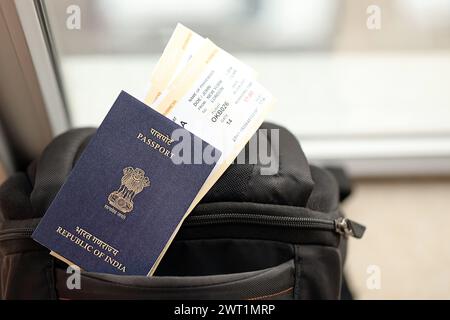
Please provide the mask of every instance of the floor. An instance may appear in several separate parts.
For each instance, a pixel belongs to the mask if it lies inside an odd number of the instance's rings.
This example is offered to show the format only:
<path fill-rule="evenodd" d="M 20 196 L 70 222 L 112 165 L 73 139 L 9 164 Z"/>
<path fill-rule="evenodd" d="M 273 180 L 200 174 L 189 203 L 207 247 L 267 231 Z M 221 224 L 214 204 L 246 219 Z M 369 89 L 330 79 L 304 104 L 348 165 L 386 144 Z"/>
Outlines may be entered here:
<path fill-rule="evenodd" d="M 353 194 L 344 204 L 347 216 L 366 225 L 368 229 L 362 240 L 352 239 L 349 244 L 349 252 L 346 267 L 350 285 L 358 299 L 450 299 L 450 179 L 422 179 L 380 180 L 361 180 L 355 182 Z"/>

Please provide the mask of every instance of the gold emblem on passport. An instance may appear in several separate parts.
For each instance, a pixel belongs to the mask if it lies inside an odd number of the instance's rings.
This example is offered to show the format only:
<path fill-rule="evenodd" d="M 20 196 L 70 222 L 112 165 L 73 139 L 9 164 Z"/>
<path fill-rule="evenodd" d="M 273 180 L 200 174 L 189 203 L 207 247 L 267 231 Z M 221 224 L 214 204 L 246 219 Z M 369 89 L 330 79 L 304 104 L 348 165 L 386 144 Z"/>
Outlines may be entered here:
<path fill-rule="evenodd" d="M 123 175 L 121 179 L 121 185 L 118 190 L 116 190 L 109 194 L 108 198 L 109 204 L 120 211 L 124 213 L 130 213 L 133 209 L 133 200 L 137 194 L 141 192 L 146 187 L 150 186 L 149 178 L 145 176 L 145 171 L 139 168 L 127 167 L 123 169 Z"/>

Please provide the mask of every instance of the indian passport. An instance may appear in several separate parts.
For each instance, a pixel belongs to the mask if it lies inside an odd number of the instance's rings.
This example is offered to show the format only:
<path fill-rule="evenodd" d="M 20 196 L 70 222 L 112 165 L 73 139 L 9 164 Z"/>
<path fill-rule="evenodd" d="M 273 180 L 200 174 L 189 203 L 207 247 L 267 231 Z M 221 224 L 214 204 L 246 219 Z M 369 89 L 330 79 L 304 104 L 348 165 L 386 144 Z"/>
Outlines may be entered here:
<path fill-rule="evenodd" d="M 121 92 L 117 99 L 48 209 L 32 237 L 58 256 L 75 264 L 85 271 L 129 275 L 151 275 L 187 215 L 188 209 L 220 157 L 220 151 L 172 121 L 125 92 Z"/>

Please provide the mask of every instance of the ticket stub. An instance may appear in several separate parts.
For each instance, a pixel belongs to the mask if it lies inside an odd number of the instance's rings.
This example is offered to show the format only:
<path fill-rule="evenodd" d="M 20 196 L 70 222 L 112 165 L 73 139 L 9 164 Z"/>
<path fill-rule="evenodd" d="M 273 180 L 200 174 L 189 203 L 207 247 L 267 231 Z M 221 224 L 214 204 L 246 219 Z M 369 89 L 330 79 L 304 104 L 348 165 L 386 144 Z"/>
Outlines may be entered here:
<path fill-rule="evenodd" d="M 274 103 L 274 99 L 270 92 L 256 81 L 256 74 L 254 70 L 217 46 L 209 40 L 204 39 L 200 48 L 187 60 L 182 60 L 186 65 L 179 64 L 176 78 L 170 81 L 169 87 L 161 90 L 151 107 L 223 152 L 215 167 L 203 185 L 187 211 L 186 216 L 190 213 L 225 171 L 257 130 Z"/>
<path fill-rule="evenodd" d="M 261 124 L 274 103 L 274 98 L 266 89 L 255 80 L 253 70 L 229 54 L 220 49 L 209 40 L 205 40 L 204 45 L 193 57 L 172 85 L 172 89 L 159 102 L 152 105 L 153 108 L 221 150 L 222 154 L 217 164 L 189 208 L 188 213 L 196 206 L 201 199 L 226 170 Z"/>
<path fill-rule="evenodd" d="M 173 81 L 180 73 L 188 63 L 190 59 L 201 47 L 205 39 L 196 33 L 181 24 L 177 24 L 177 25 L 156 66 L 152 74 L 150 88 L 145 99 L 145 103 L 149 105 L 155 102 L 158 97 L 161 96 L 162 92 L 168 88 Z"/>
<path fill-rule="evenodd" d="M 187 129 L 199 134 L 209 141 L 213 142 L 221 150 L 225 160 L 235 147 L 250 125 L 264 113 L 265 107 L 271 103 L 272 95 L 261 85 L 255 79 L 253 70 L 229 54 L 220 49 L 209 40 L 205 40 L 204 44 L 198 53 L 175 81 L 172 85 L 173 89 L 161 101 L 152 107 L 164 114 L 169 118 Z"/>
<path fill-rule="evenodd" d="M 165 48 L 163 53 L 156 66 L 151 78 L 151 85 L 144 101 L 149 105 L 154 103 L 158 104 L 170 89 L 175 80 L 188 65 L 191 58 L 205 45 L 206 39 L 196 33 L 183 25 L 179 23 Z M 256 78 L 257 74 L 255 70 L 236 59 L 218 47 L 216 48 L 221 51 L 221 54 L 230 56 L 230 58 L 234 59 L 236 64 L 240 64 L 240 70 L 247 69 Z"/>

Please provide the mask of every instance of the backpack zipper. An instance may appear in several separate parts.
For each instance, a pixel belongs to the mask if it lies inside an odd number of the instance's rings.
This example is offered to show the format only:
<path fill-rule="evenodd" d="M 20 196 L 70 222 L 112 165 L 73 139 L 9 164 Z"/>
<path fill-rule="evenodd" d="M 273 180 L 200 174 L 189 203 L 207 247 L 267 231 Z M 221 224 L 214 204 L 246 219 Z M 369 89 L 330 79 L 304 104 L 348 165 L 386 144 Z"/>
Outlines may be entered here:
<path fill-rule="evenodd" d="M 186 226 L 197 226 L 223 224 L 251 224 L 281 227 L 285 227 L 303 229 L 312 229 L 333 231 L 343 235 L 346 237 L 351 236 L 356 238 L 360 238 L 364 235 L 365 227 L 349 219 L 341 217 L 337 219 L 327 219 L 294 217 L 276 216 L 260 215 L 231 213 L 225 214 L 209 214 L 194 216 L 190 216 L 183 224 Z"/>
<path fill-rule="evenodd" d="M 341 217 L 335 220 L 329 219 L 278 216 L 258 215 L 232 213 L 224 214 L 208 214 L 195 216 L 193 215 L 182 224 L 186 226 L 198 226 L 224 224 L 249 224 L 300 229 L 310 229 L 332 231 L 341 234 L 346 237 L 351 236 L 357 238 L 361 238 L 365 232 L 365 227 L 347 218 Z M 0 241 L 11 240 L 30 237 L 35 229 L 31 227 L 24 227 L 5 230 L 0 230 Z"/>
<path fill-rule="evenodd" d="M 32 233 L 34 232 L 34 228 L 30 227 L 25 227 L 21 228 L 15 228 L 3 230 L 0 230 L 0 241 L 13 240 L 18 239 L 31 237 Z"/>

